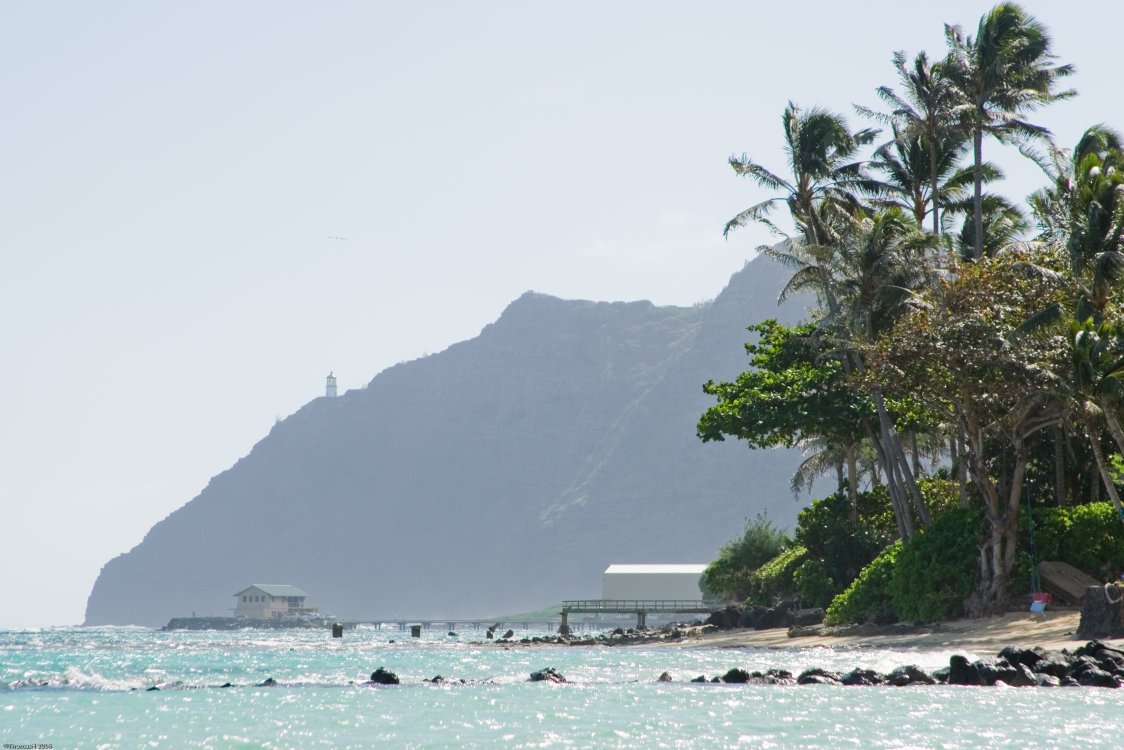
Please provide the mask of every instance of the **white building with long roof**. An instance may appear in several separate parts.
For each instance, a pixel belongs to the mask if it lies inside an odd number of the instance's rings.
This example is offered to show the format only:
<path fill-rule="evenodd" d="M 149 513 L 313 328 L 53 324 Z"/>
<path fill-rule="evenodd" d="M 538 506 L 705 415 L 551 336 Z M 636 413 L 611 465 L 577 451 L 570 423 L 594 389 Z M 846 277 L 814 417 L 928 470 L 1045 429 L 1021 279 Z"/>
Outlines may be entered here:
<path fill-rule="evenodd" d="M 612 564 L 604 571 L 602 600 L 664 600 L 697 601 L 704 599 L 701 578 L 706 564 Z"/>

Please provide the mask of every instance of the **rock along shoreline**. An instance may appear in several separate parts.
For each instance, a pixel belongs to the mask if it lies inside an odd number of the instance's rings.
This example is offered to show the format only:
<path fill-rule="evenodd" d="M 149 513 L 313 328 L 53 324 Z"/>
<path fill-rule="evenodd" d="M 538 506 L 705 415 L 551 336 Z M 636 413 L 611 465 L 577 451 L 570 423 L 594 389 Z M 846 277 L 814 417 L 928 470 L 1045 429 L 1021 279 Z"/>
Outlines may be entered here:
<path fill-rule="evenodd" d="M 1039 647 L 1026 649 L 1013 646 L 1006 647 L 993 659 L 970 660 L 962 654 L 952 655 L 948 666 L 928 672 L 915 665 L 903 665 L 887 673 L 861 668 L 843 672 L 813 667 L 796 675 L 785 669 L 770 669 L 764 672 L 732 667 L 722 675 L 708 678 L 704 674 L 682 682 L 710 684 L 765 685 L 790 686 L 805 685 L 902 687 L 944 685 L 987 687 L 1003 685 L 1010 687 L 1079 687 L 1118 688 L 1124 686 L 1124 651 L 1100 641 L 1091 641 L 1072 652 L 1049 650 Z M 566 685 L 571 682 L 552 666 L 531 673 L 527 681 Z M 373 687 L 403 684 L 395 673 L 380 666 L 363 685 Z M 474 683 L 438 676 L 423 683 L 446 685 Z M 653 681 L 665 684 L 677 681 L 667 672 L 663 672 Z"/>

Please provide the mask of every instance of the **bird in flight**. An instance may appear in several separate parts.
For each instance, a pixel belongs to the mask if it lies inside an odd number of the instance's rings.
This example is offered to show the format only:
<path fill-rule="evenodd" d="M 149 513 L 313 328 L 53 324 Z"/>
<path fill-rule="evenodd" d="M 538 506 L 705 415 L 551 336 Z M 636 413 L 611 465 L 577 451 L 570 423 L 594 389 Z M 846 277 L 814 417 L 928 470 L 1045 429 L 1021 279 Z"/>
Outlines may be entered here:
<path fill-rule="evenodd" d="M 346 237 L 338 236 L 328 236 L 324 238 L 326 239 L 341 240 L 347 240 L 347 238 Z"/>

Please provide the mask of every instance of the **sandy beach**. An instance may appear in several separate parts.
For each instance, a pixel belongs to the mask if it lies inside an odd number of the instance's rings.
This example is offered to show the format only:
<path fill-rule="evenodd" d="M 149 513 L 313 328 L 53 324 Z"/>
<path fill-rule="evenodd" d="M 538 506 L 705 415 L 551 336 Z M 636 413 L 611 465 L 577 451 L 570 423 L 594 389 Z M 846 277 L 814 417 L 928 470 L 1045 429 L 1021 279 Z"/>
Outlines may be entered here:
<path fill-rule="evenodd" d="M 985 654 L 995 654 L 1007 645 L 1053 649 L 1073 649 L 1087 642 L 1076 638 L 1081 613 L 1075 609 L 1062 609 L 1038 614 L 1027 612 L 1011 612 L 1001 616 L 972 620 L 968 619 L 913 627 L 907 632 L 894 632 L 891 627 L 875 634 L 821 634 L 792 637 L 783 629 L 759 631 L 747 630 L 724 631 L 710 634 L 682 643 L 682 647 L 728 648 L 749 647 L 782 648 L 809 648 L 820 647 L 930 649 L 958 649 Z M 1110 644 L 1123 645 L 1124 639 L 1106 640 Z"/>

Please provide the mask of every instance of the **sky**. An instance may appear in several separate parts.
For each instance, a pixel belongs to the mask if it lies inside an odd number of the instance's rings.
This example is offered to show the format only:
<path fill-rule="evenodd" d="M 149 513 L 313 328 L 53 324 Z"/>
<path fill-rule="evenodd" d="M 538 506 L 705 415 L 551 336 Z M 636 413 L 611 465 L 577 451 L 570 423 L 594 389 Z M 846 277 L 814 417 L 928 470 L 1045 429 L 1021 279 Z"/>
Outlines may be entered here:
<path fill-rule="evenodd" d="M 894 49 L 943 55 L 945 22 L 973 30 L 989 4 L 951 0 L 940 3 L 585 2 L 288 2 L 281 0 L 44 2 L 0 4 L 0 321 L 0 628 L 78 624 L 100 566 L 139 543 L 147 531 L 252 449 L 274 424 L 324 392 L 325 376 L 334 371 L 342 391 L 365 386 L 379 371 L 473 337 L 527 289 L 567 298 L 689 305 L 713 298 L 770 235 L 754 226 L 722 238 L 725 220 L 769 195 L 732 173 L 727 158 L 744 153 L 775 170 L 784 170 L 780 117 L 787 101 L 841 111 L 859 128 L 853 104 L 877 107 L 876 86 L 896 83 L 890 60 Z M 1124 27 L 1124 3 L 1030 1 L 1023 5 L 1050 28 L 1059 61 L 1076 64 L 1078 97 L 1043 110 L 1035 118 L 1070 146 L 1091 123 L 1124 126 L 1115 41 L 1104 30 Z M 1017 201 L 1044 182 L 1038 169 L 1015 153 L 989 143 L 984 153 L 1009 173 L 1004 192 Z"/>

